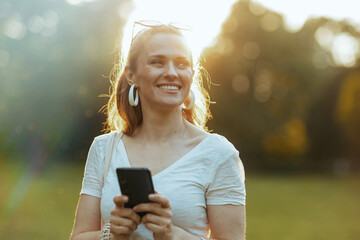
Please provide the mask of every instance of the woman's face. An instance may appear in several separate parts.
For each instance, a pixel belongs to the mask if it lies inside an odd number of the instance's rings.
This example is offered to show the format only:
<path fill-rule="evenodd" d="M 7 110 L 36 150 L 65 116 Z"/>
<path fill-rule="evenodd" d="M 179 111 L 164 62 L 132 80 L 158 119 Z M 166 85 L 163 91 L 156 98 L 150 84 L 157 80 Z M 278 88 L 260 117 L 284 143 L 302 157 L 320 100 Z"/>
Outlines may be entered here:
<path fill-rule="evenodd" d="M 185 100 L 188 96 L 192 82 L 193 72 L 191 64 L 191 53 L 186 43 L 184 38 L 178 35 L 169 33 L 157 33 L 150 37 L 145 43 L 143 49 L 139 55 L 137 61 L 137 67 L 135 72 L 130 74 L 130 78 L 134 81 L 139 92 L 141 103 L 143 108 L 153 109 L 155 108 L 166 109 L 179 107 Z"/>

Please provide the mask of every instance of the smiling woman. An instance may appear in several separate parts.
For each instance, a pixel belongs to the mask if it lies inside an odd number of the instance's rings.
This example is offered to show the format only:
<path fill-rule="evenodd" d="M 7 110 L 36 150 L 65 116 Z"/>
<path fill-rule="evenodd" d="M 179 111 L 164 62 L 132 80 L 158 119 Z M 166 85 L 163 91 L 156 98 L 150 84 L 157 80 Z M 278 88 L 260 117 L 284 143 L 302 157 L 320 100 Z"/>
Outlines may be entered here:
<path fill-rule="evenodd" d="M 146 110 L 147 106 L 153 105 L 160 108 L 165 107 L 172 107 L 173 104 L 181 104 L 186 98 L 192 83 L 192 77 L 193 73 L 191 65 L 191 55 L 188 49 L 181 39 L 172 34 L 156 34 L 150 39 L 137 59 L 138 65 L 134 72 L 128 68 L 126 69 L 127 79 L 139 89 L 139 91 L 142 91 L 141 98 L 142 105 Z M 166 79 L 161 79 L 160 77 L 165 70 L 167 72 Z"/>
<path fill-rule="evenodd" d="M 71 239 L 165 239 L 206 239 L 210 233 L 217 239 L 245 239 L 245 198 L 244 169 L 237 150 L 226 138 L 216 134 L 211 134 L 206 131 L 206 122 L 210 116 L 209 107 L 209 97 L 207 91 L 203 88 L 201 76 L 198 71 L 198 65 L 194 65 L 192 53 L 180 29 L 173 24 L 162 24 L 150 25 L 143 22 L 138 22 L 133 25 L 139 24 L 146 27 L 132 38 L 128 55 L 124 64 L 118 63 L 114 66 L 112 93 L 107 106 L 107 130 L 113 132 L 96 137 L 91 147 L 86 164 L 82 190 L 77 210 L 74 228 Z M 148 196 L 150 202 L 137 204 L 134 208 L 123 207 L 129 200 L 128 196 L 121 192 L 117 182 L 116 169 L 122 167 L 148 168 L 151 172 L 155 193 Z"/>
<path fill-rule="evenodd" d="M 145 110 L 149 106 L 149 102 L 154 103 L 162 100 L 154 97 L 160 94 L 167 105 L 172 103 L 180 105 L 184 100 L 186 105 L 195 100 L 196 93 L 196 105 L 190 109 L 183 108 L 183 114 L 188 121 L 205 130 L 207 120 L 212 116 L 208 110 L 210 101 L 207 91 L 203 87 L 202 80 L 201 67 L 194 64 L 191 52 L 189 47 L 179 28 L 172 26 L 155 24 L 154 27 L 147 27 L 135 35 L 130 44 L 131 48 L 128 54 L 127 62 L 123 63 L 120 55 L 119 61 L 114 67 L 113 75 L 114 79 L 112 80 L 114 89 L 117 89 L 118 94 L 114 91 L 109 100 L 108 109 L 110 113 L 115 112 L 118 110 L 121 114 L 109 114 L 107 122 L 107 130 L 117 130 L 132 134 L 137 125 L 142 124 L 142 104 L 146 105 Z M 130 88 L 129 83 L 135 87 L 140 93 L 140 102 L 139 107 L 129 108 L 128 95 L 123 93 L 129 92 Z M 193 95 L 187 97 L 191 86 Z M 152 106 L 164 107 L 164 105 L 157 104 Z M 166 71 L 166 78 L 162 79 L 160 77 L 164 75 Z M 151 100 L 147 97 L 151 96 L 156 99 Z M 136 21 L 134 27 L 136 27 Z"/>

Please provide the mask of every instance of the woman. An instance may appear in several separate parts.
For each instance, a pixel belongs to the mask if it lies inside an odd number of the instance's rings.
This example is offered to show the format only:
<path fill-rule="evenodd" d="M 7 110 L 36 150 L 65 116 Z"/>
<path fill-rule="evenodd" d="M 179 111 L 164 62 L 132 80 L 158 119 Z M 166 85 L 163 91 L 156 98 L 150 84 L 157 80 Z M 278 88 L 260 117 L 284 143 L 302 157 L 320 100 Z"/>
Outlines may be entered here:
<path fill-rule="evenodd" d="M 207 239 L 211 229 L 211 237 L 217 239 L 245 239 L 245 192 L 243 167 L 237 150 L 223 136 L 206 133 L 205 123 L 209 117 L 207 93 L 202 86 L 200 74 L 196 74 L 191 52 L 179 28 L 170 24 L 149 25 L 142 22 L 137 23 L 146 27 L 133 38 L 125 68 L 121 71 L 115 71 L 115 87 L 108 104 L 108 126 L 113 132 L 96 137 L 89 151 L 73 232 L 70 239 L 189 239 Z M 151 171 L 156 193 L 148 196 L 152 203 L 140 204 L 132 209 L 122 207 L 128 200 L 127 196 L 121 195 L 115 172 L 116 167 L 148 167 Z M 111 136 L 119 139 L 115 147 L 111 152 L 111 160 L 107 173 L 104 161 L 106 145 Z M 143 217 L 139 218 L 138 212 L 149 212 Z M 197 101 L 195 105 L 195 92 Z"/>

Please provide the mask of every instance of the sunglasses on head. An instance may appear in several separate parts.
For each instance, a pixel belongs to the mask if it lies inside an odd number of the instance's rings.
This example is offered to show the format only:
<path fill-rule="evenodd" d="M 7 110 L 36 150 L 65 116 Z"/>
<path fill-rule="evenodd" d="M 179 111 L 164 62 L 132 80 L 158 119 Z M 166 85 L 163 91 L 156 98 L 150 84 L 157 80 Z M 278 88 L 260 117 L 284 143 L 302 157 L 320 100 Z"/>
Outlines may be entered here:
<path fill-rule="evenodd" d="M 165 23 L 159 22 L 161 21 L 149 20 L 143 20 L 139 21 L 135 21 L 133 24 L 132 35 L 131 40 L 131 44 L 129 45 L 132 45 L 132 43 L 137 34 L 141 31 L 141 29 L 138 31 L 136 33 L 135 29 L 137 25 L 140 26 L 148 28 L 155 28 L 164 26 L 168 26 L 173 28 L 177 30 L 184 31 L 189 31 L 192 29 L 191 26 L 185 24 L 173 22 Z"/>

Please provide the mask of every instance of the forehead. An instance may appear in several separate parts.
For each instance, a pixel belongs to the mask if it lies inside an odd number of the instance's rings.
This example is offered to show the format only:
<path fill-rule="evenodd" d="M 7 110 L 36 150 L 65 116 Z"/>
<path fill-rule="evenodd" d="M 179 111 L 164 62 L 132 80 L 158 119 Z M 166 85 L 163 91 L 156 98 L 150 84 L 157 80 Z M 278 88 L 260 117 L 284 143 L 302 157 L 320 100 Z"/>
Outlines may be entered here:
<path fill-rule="evenodd" d="M 154 56 L 158 55 L 165 56 L 175 56 L 180 57 L 191 58 L 191 52 L 189 47 L 184 37 L 182 36 L 171 33 L 158 33 L 153 35 L 148 39 L 144 45 L 143 54 L 146 57 Z"/>

